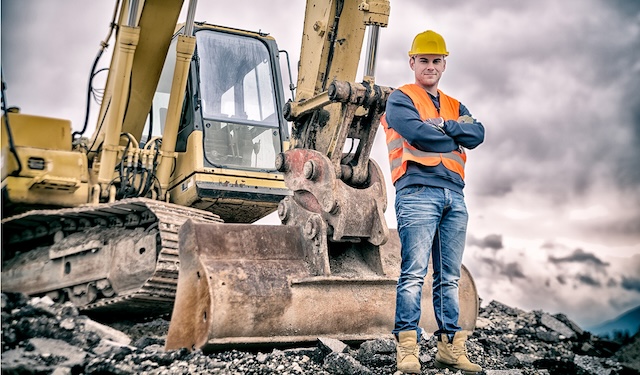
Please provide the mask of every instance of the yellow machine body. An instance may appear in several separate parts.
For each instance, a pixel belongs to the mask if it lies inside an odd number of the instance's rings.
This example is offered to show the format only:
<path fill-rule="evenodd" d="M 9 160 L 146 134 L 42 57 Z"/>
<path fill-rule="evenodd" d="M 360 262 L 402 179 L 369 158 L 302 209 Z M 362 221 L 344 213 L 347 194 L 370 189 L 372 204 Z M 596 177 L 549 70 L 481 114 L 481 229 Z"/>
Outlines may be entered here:
<path fill-rule="evenodd" d="M 65 120 L 28 115 L 15 112 L 2 116 L 2 167 L 3 213 L 6 207 L 17 204 L 25 204 L 37 206 L 73 206 L 86 203 L 88 194 L 89 183 L 88 162 L 85 154 L 73 151 L 71 147 L 71 123 Z M 9 145 L 6 122 L 8 117 L 11 127 L 16 154 L 11 153 Z"/>

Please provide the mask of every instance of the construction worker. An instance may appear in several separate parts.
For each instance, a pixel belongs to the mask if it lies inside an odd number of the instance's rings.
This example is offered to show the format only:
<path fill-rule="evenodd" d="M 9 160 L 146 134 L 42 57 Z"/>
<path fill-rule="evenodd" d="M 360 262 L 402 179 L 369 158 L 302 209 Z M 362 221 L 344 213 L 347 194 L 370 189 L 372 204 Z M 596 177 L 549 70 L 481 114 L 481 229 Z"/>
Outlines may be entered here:
<path fill-rule="evenodd" d="M 394 334 L 397 339 L 397 369 L 405 373 L 420 373 L 419 350 L 421 303 L 421 293 L 430 257 L 433 265 L 433 302 L 437 324 L 438 351 L 435 360 L 436 366 L 473 374 L 482 370 L 480 366 L 470 362 L 466 354 L 465 344 L 467 335 L 458 324 L 459 311 L 458 290 L 468 217 L 463 195 L 464 179 L 465 149 L 473 149 L 484 141 L 484 126 L 472 117 L 467 108 L 455 99 L 446 95 L 437 88 L 445 69 L 448 53 L 443 37 L 431 30 L 418 34 L 414 39 L 409 54 L 409 65 L 415 76 L 415 83 L 401 86 L 389 96 L 382 123 L 385 129 L 393 180 L 396 190 L 395 206 L 401 245 L 401 274 L 398 280 Z"/>

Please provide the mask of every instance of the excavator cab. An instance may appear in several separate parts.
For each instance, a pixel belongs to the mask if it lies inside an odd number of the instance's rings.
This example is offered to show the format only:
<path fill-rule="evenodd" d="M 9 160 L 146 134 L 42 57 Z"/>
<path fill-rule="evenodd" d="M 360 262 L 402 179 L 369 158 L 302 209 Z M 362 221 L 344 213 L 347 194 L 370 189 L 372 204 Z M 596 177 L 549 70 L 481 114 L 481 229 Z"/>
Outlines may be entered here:
<path fill-rule="evenodd" d="M 267 35 L 198 23 L 195 28 L 196 50 L 191 62 L 175 150 L 178 154 L 175 172 L 170 183 L 169 193 L 172 202 L 215 212 L 226 222 L 250 223 L 274 211 L 279 201 L 291 194 L 284 184 L 282 174 L 276 170 L 275 156 L 284 151 L 289 139 L 287 124 L 282 113 L 284 102 L 277 46 L 274 39 Z M 151 123 L 161 125 L 155 132 L 162 134 L 172 82 L 174 59 L 168 58 L 163 69 L 157 90 L 153 99 Z M 175 56 L 176 39 L 174 38 L 167 56 Z"/>

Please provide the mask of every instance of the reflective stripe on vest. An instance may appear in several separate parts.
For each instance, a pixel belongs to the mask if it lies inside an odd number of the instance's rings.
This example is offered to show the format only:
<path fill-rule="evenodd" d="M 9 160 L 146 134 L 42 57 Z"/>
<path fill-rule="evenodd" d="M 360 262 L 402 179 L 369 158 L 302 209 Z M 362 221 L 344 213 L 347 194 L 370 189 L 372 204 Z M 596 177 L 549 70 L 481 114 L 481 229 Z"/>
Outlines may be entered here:
<path fill-rule="evenodd" d="M 455 151 L 444 153 L 427 152 L 419 150 L 412 146 L 398 133 L 387 125 L 386 115 L 382 117 L 381 122 L 384 128 L 388 147 L 392 181 L 394 183 L 406 173 L 408 160 L 427 166 L 436 166 L 442 163 L 446 168 L 458 174 L 464 179 L 464 168 L 466 160 L 466 153 Z M 459 102 L 439 91 L 440 103 L 440 114 L 438 112 L 426 91 L 415 84 L 409 84 L 398 88 L 404 93 L 411 98 L 423 121 L 428 118 L 441 117 L 445 120 L 454 120 L 458 118 L 459 114 Z"/>

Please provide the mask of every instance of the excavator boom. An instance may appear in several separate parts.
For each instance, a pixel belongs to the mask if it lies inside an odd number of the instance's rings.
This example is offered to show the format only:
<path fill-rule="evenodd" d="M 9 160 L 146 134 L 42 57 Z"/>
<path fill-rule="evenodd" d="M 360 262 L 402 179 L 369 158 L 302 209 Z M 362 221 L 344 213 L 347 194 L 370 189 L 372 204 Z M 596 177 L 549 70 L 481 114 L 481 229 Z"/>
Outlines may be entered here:
<path fill-rule="evenodd" d="M 386 182 L 376 162 L 370 158 L 373 141 L 392 88 L 375 84 L 374 70 L 379 28 L 387 26 L 390 9 L 389 0 L 307 0 L 295 98 L 285 104 L 277 44 L 269 34 L 194 22 L 196 0 L 116 0 L 114 51 L 94 135 L 89 138 L 77 137 L 68 121 L 4 112 L 2 127 L 2 232 L 2 290 L 49 296 L 60 301 L 70 300 L 83 311 L 109 319 L 172 313 L 166 348 L 211 349 L 228 346 L 301 342 L 327 336 L 349 341 L 391 335 L 396 287 L 400 264 L 400 246 L 397 232 L 388 228 L 384 215 L 387 205 Z M 478 309 L 478 297 L 472 277 L 464 267 L 460 283 L 460 326 L 473 330 Z M 421 325 L 429 332 L 437 329 L 430 300 L 431 286 L 428 275 L 424 287 Z M 370 29 L 364 79 L 355 82 L 366 29 Z M 274 226 L 250 224 L 275 211 L 283 225 Z M 189 3 L 186 25 L 175 25 L 184 3 Z"/>

